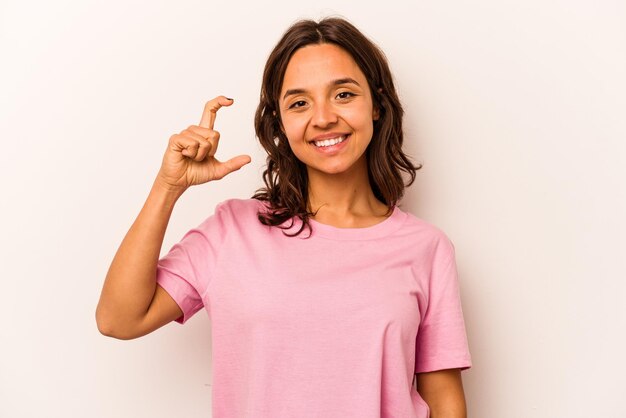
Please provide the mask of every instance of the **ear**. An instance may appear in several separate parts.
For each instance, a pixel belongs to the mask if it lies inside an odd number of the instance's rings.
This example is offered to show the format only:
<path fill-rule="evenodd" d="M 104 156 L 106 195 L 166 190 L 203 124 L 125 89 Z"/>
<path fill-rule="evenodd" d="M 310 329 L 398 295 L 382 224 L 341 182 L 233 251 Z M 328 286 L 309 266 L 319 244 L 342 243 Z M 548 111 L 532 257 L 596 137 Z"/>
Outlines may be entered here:
<path fill-rule="evenodd" d="M 379 120 L 380 116 L 380 111 L 378 106 L 376 104 L 373 108 L 372 117 L 374 121 L 375 121 Z"/>
<path fill-rule="evenodd" d="M 278 118 L 276 111 L 272 111 L 272 114 L 275 119 L 279 119 L 278 122 L 280 123 L 278 123 L 280 131 L 285 135 L 286 135 L 282 122 L 283 121 Z"/>
<path fill-rule="evenodd" d="M 380 119 L 380 102 L 376 99 L 373 104 L 373 113 L 372 117 L 374 121 L 376 121 Z M 383 91 L 383 89 L 378 87 L 377 91 L 378 95 L 382 95 Z"/>

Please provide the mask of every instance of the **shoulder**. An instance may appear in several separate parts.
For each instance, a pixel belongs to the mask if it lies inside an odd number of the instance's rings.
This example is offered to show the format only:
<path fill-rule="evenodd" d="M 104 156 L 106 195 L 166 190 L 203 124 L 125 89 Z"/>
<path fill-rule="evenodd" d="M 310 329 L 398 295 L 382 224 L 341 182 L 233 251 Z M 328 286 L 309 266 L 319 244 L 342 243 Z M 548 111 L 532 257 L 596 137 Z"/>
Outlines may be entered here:
<path fill-rule="evenodd" d="M 262 225 L 258 218 L 258 211 L 262 208 L 263 202 L 253 199 L 227 199 L 217 204 L 213 213 L 203 220 L 193 231 L 202 233 L 206 237 L 216 237 L 221 240 L 227 235 L 231 235 L 235 233 L 250 233 L 251 230 L 260 228 Z"/>
<path fill-rule="evenodd" d="M 257 224 L 261 225 L 258 219 L 258 212 L 264 207 L 264 203 L 256 199 L 227 199 L 216 206 L 214 215 L 211 218 L 225 227 L 244 226 L 248 226 L 249 227 Z"/>
<path fill-rule="evenodd" d="M 454 256 L 455 250 L 453 242 L 446 232 L 441 228 L 411 213 L 398 208 L 404 215 L 404 220 L 402 228 L 397 232 L 413 244 L 424 249 L 429 256 L 436 259 L 448 259 Z"/>
<path fill-rule="evenodd" d="M 253 212 L 256 213 L 263 207 L 264 203 L 256 199 L 249 198 L 251 199 L 228 199 L 222 202 L 217 205 L 215 210 L 216 214 L 236 213 L 240 214 Z"/>

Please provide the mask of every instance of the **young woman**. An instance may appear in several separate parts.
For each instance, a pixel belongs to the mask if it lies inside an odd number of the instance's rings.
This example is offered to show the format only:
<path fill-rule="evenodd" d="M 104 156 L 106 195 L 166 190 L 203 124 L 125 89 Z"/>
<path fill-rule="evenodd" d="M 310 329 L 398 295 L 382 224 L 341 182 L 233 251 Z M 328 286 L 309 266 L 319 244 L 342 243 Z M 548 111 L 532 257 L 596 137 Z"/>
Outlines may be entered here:
<path fill-rule="evenodd" d="M 172 136 L 147 201 L 116 254 L 106 278 L 96 313 L 99 330 L 106 335 L 125 340 L 142 336 L 174 320 L 182 324 L 204 306 L 211 318 L 213 359 L 213 417 L 399 417 L 464 417 L 466 413 L 460 370 L 471 367 L 459 295 L 453 245 L 441 230 L 401 210 L 397 205 L 404 192 L 403 173 L 411 184 L 417 169 L 403 152 L 402 110 L 384 54 L 356 28 L 343 19 L 329 18 L 318 22 L 301 20 L 288 29 L 267 60 L 255 123 L 256 133 L 268 155 L 263 187 L 249 200 L 230 199 L 217 206 L 215 213 L 185 235 L 162 259 L 158 257 L 173 205 L 189 186 L 217 180 L 249 163 L 250 157 L 242 155 L 221 163 L 215 156 L 220 135 L 213 127 L 218 110 L 234 101 L 221 95 L 207 103 L 200 123 Z"/>

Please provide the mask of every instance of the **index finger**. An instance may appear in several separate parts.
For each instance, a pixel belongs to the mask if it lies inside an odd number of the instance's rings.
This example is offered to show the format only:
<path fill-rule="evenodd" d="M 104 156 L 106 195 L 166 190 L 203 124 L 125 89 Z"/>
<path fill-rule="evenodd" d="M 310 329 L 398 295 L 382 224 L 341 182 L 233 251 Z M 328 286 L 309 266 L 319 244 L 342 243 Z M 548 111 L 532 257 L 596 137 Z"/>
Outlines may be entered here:
<path fill-rule="evenodd" d="M 233 99 L 227 98 L 224 96 L 219 96 L 207 102 L 205 105 L 202 117 L 199 126 L 202 127 L 207 128 L 212 130 L 213 128 L 216 116 L 216 112 L 223 106 L 229 106 L 233 103 Z"/>

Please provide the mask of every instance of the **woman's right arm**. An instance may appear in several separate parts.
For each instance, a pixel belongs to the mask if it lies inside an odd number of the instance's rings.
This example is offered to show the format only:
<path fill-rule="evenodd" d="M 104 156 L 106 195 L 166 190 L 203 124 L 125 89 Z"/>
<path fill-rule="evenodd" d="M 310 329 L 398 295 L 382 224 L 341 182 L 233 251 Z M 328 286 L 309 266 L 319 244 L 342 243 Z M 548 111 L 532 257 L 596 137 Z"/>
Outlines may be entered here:
<path fill-rule="evenodd" d="M 107 273 L 96 312 L 96 320 L 99 331 L 105 335 L 121 339 L 130 339 L 142 336 L 180 317 L 183 313 L 172 297 L 156 283 L 156 268 L 167 225 L 176 202 L 188 187 L 220 179 L 251 161 L 249 156 L 241 155 L 224 162 L 218 161 L 214 156 L 218 146 L 219 134 L 213 127 L 217 110 L 223 106 L 231 106 L 232 100 L 220 96 L 206 103 L 200 126 L 192 126 L 171 137 L 160 170 L 143 207 L 118 249 Z"/>
<path fill-rule="evenodd" d="M 176 201 L 182 193 L 164 188 L 156 180 L 143 207 L 118 249 L 108 271 L 96 311 L 96 319 L 98 328 L 102 334 L 121 339 L 130 339 L 144 335 L 179 317 L 182 313 L 175 301 L 156 283 L 156 267 L 167 226 Z"/>

